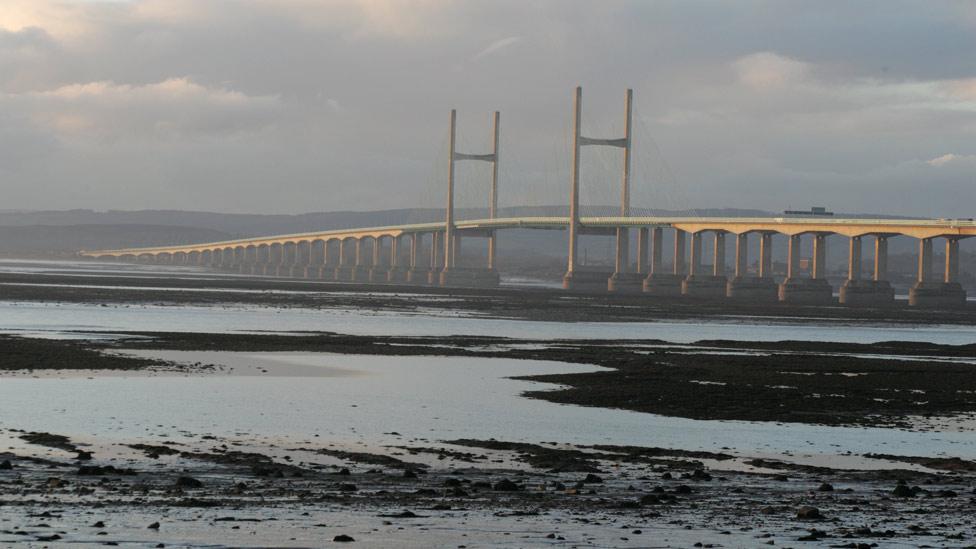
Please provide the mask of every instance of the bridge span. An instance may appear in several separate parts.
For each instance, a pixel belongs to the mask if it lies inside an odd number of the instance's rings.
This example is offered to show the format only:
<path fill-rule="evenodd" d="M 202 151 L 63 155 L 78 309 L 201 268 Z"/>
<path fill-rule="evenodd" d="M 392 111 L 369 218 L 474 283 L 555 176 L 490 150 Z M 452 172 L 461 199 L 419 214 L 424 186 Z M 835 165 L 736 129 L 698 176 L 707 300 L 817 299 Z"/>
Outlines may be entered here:
<path fill-rule="evenodd" d="M 849 238 L 847 279 L 839 290 L 841 304 L 879 306 L 894 304 L 894 291 L 888 279 L 888 239 L 898 236 L 918 239 L 917 277 L 908 299 L 913 306 L 965 307 L 966 294 L 959 282 L 959 241 L 976 235 L 974 220 L 801 217 L 740 218 L 730 217 L 644 217 L 630 215 L 632 91 L 626 90 L 624 136 L 617 138 L 594 138 L 581 135 L 582 89 L 576 88 L 574 103 L 573 167 L 569 190 L 569 217 L 497 217 L 500 114 L 495 111 L 492 125 L 493 149 L 487 153 L 467 153 L 456 150 L 456 112 L 451 110 L 445 218 L 443 222 L 347 229 L 262 237 L 198 244 L 81 252 L 81 256 L 165 264 L 208 266 L 240 274 L 297 277 L 317 280 L 455 286 L 496 286 L 500 280 L 496 266 L 496 234 L 505 229 L 567 230 L 570 236 L 563 287 L 568 290 L 699 297 L 812 304 L 833 303 L 833 291 L 826 278 L 826 237 L 834 234 Z M 623 149 L 623 160 L 619 216 L 606 217 L 580 216 L 580 150 L 588 145 Z M 486 219 L 462 220 L 455 219 L 455 162 L 476 161 L 492 163 L 488 211 Z M 581 264 L 578 253 L 579 237 L 588 234 L 616 236 L 616 251 L 614 268 L 600 269 Z M 481 267 L 461 266 L 457 260 L 462 240 L 487 238 L 487 262 Z M 788 239 L 785 280 L 773 281 L 773 235 L 782 235 Z M 813 252 L 808 276 L 800 271 L 800 249 L 803 238 L 812 238 Z M 938 278 L 933 267 L 933 248 L 937 240 L 943 241 L 945 266 Z M 759 241 L 758 269 L 750 270 L 748 241 L 753 235 Z M 864 239 L 873 245 L 873 270 L 862 273 Z M 710 270 L 706 271 L 701 257 L 705 237 L 713 240 Z M 736 238 L 731 269 L 725 258 L 726 237 Z M 630 259 L 632 233 L 636 233 L 636 260 Z M 669 269 L 665 267 L 665 253 L 670 255 Z"/>
<path fill-rule="evenodd" d="M 910 304 L 942 307 L 963 305 L 967 296 L 959 283 L 959 239 L 976 236 L 976 222 L 967 220 L 852 219 L 834 218 L 580 217 L 579 234 L 616 235 L 620 229 L 637 232 L 637 260 L 610 272 L 576 264 L 569 289 L 739 299 L 817 304 L 832 302 L 833 290 L 825 278 L 826 238 L 829 234 L 849 237 L 848 278 L 840 290 L 840 302 L 851 305 L 881 305 L 893 303 L 894 293 L 887 276 L 887 248 L 889 238 L 904 236 L 919 240 L 918 278 L 910 293 Z M 570 217 L 523 217 L 456 221 L 452 242 L 452 264 L 444 263 L 445 224 L 440 222 L 277 235 L 209 243 L 81 252 L 84 257 L 174 265 L 205 266 L 240 274 L 294 277 L 331 281 L 488 286 L 498 285 L 498 272 L 493 264 L 482 267 L 462 267 L 457 264 L 462 238 L 494 238 L 497 230 L 512 229 L 568 230 Z M 781 235 L 788 239 L 786 279 L 779 283 L 773 280 L 772 236 Z M 803 237 L 813 239 L 812 265 L 808 275 L 799 272 L 800 248 Z M 945 242 L 945 266 L 941 278 L 933 276 L 933 246 L 938 238 Z M 758 270 L 749 272 L 748 238 L 759 238 Z M 862 273 L 863 239 L 873 245 L 873 270 Z M 703 270 L 702 251 L 705 237 L 712 239 L 713 256 L 707 272 Z M 735 238 L 734 255 L 730 266 L 725 259 L 725 238 Z M 452 271 L 450 277 L 442 281 L 444 271 Z"/>

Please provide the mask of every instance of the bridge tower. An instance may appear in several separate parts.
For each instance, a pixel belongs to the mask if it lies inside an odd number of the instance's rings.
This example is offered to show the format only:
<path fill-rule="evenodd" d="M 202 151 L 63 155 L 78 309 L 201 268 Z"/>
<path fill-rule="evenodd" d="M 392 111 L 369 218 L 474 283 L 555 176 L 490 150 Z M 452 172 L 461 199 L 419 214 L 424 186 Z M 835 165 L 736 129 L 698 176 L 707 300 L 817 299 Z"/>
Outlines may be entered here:
<path fill-rule="evenodd" d="M 455 161 L 482 161 L 492 163 L 492 174 L 489 198 L 489 218 L 494 219 L 497 213 L 499 145 L 500 127 L 500 111 L 495 111 L 493 116 L 492 133 L 493 151 L 486 154 L 473 154 L 456 151 L 456 136 L 457 120 L 456 109 L 451 109 L 450 121 L 449 160 L 448 173 L 446 217 L 444 235 L 444 266 L 439 275 L 439 284 L 446 286 L 452 285 L 469 286 L 498 286 L 499 277 L 495 267 L 496 243 L 496 232 L 494 228 L 475 230 L 458 231 L 455 222 Z M 488 255 L 486 268 L 462 268 L 457 263 L 462 234 L 465 236 L 484 237 L 488 239 Z"/>
<path fill-rule="evenodd" d="M 642 277 L 640 273 L 631 271 L 629 259 L 629 227 L 606 230 L 582 227 L 580 223 L 579 189 L 580 183 L 580 155 L 582 146 L 603 146 L 623 148 L 624 156 L 620 203 L 620 216 L 625 217 L 630 215 L 630 193 L 632 138 L 632 111 L 633 93 L 631 89 L 626 89 L 625 108 L 625 136 L 620 138 L 597 138 L 585 137 L 581 133 L 582 89 L 579 85 L 575 90 L 574 107 L 573 161 L 570 194 L 569 246 L 567 271 L 563 279 L 563 289 L 590 291 L 613 291 L 638 293 L 642 291 Z M 582 270 L 578 261 L 578 237 L 583 234 L 616 234 L 615 272 Z"/>

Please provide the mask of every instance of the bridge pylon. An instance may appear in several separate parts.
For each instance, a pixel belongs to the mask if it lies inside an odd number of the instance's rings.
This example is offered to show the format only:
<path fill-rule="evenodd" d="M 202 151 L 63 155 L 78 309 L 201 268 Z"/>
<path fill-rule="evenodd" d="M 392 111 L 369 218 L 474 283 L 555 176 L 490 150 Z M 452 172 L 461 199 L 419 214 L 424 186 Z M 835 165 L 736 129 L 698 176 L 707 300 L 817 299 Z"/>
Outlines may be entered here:
<path fill-rule="evenodd" d="M 457 114 L 455 109 L 451 109 L 450 121 L 449 159 L 448 174 L 446 215 L 444 235 L 444 259 L 443 270 L 439 272 L 438 280 L 441 285 L 486 286 L 497 286 L 499 278 L 495 268 L 496 242 L 496 231 L 492 229 L 475 232 L 465 232 L 465 236 L 480 236 L 488 238 L 488 256 L 486 268 L 463 268 L 457 264 L 457 257 L 460 252 L 461 235 L 455 224 L 455 162 L 460 161 L 483 161 L 492 163 L 492 174 L 489 198 L 489 219 L 495 219 L 497 212 L 498 190 L 498 176 L 500 121 L 500 111 L 495 111 L 493 115 L 492 132 L 493 149 L 491 153 L 483 154 L 474 154 L 458 152 L 456 148 Z"/>
<path fill-rule="evenodd" d="M 626 89 L 625 106 L 625 135 L 620 138 L 594 138 L 583 136 L 581 132 L 582 88 L 577 86 L 574 99 L 573 163 L 570 192 L 569 233 L 569 246 L 567 271 L 563 278 L 563 289 L 589 291 L 613 291 L 638 293 L 642 291 L 642 275 L 631 270 L 629 260 L 629 227 L 617 227 L 611 234 L 616 234 L 615 272 L 597 271 L 581 269 L 578 259 L 579 236 L 583 234 L 609 234 L 605 230 L 589 230 L 581 226 L 579 196 L 581 147 L 586 146 L 603 146 L 623 148 L 624 156 L 620 203 L 620 217 L 630 216 L 630 190 L 632 143 L 632 116 L 633 94 L 631 89 Z"/>

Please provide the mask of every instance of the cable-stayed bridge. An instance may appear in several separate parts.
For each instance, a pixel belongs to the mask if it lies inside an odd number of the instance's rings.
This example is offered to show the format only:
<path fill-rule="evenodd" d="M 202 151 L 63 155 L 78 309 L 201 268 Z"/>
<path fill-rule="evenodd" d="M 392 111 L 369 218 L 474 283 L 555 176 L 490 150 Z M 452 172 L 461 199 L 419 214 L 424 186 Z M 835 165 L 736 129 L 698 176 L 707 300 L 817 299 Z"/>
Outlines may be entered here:
<path fill-rule="evenodd" d="M 777 217 L 655 217 L 634 215 L 631 207 L 632 91 L 626 90 L 624 133 L 618 138 L 589 138 L 581 133 L 582 89 L 576 88 L 568 216 L 547 217 L 498 217 L 500 113 L 494 113 L 491 152 L 475 153 L 457 151 L 456 112 L 451 111 L 444 221 L 268 236 L 209 243 L 81 252 L 86 257 L 181 265 L 199 265 L 247 275 L 299 277 L 327 281 L 458 286 L 496 286 L 500 280 L 496 265 L 498 233 L 507 229 L 565 230 L 569 232 L 564 289 L 571 290 L 737 299 L 814 304 L 833 303 L 833 289 L 826 280 L 826 237 L 833 234 L 849 237 L 848 276 L 840 291 L 841 304 L 879 306 L 894 304 L 894 293 L 887 276 L 888 239 L 900 236 L 918 239 L 917 281 L 910 291 L 910 305 L 946 307 L 965 306 L 967 295 L 959 283 L 959 240 L 976 235 L 976 221 L 967 220 L 838 218 L 818 215 Z M 619 213 L 612 216 L 583 216 L 580 204 L 580 160 L 582 147 L 617 148 L 623 152 Z M 456 219 L 455 175 L 457 162 L 484 162 L 492 166 L 486 218 Z M 579 259 L 579 240 L 584 235 L 607 235 L 617 239 L 613 269 L 588 267 Z M 462 243 L 476 238 L 488 242 L 485 265 L 461 266 L 458 260 Z M 785 280 L 773 281 L 773 235 L 788 238 Z M 804 238 L 813 239 L 810 274 L 800 273 L 800 247 Z M 938 239 L 944 243 L 945 266 L 936 277 L 932 249 Z M 873 272 L 862 273 L 864 239 L 873 245 Z M 759 238 L 758 269 L 749 270 L 749 237 Z M 705 238 L 711 239 L 712 262 L 706 272 L 702 258 Z M 726 260 L 726 241 L 735 238 L 731 266 Z"/>

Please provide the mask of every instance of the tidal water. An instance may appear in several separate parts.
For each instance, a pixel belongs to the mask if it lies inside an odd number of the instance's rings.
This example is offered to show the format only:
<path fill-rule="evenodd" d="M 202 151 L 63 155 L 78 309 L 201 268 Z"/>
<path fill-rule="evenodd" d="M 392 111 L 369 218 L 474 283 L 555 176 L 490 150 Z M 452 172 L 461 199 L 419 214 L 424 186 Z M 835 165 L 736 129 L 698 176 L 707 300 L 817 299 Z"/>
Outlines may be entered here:
<path fill-rule="evenodd" d="M 295 445 L 312 437 L 351 448 L 360 445 L 373 448 L 419 440 L 434 442 L 462 438 L 561 443 L 635 445 L 729 452 L 749 456 L 790 456 L 791 460 L 808 463 L 876 467 L 884 463 L 866 462 L 855 454 L 870 452 L 912 455 L 949 455 L 976 458 L 976 439 L 971 432 L 915 432 L 868 428 L 847 428 L 737 421 L 699 421 L 626 411 L 555 404 L 519 396 L 524 391 L 559 387 L 551 384 L 513 380 L 511 376 L 598 370 L 593 366 L 513 359 L 414 356 L 407 357 L 290 353 L 264 353 L 137 351 L 136 355 L 190 363 L 223 365 L 224 372 L 212 375 L 97 373 L 93 375 L 67 373 L 61 376 L 0 378 L 0 428 L 22 428 L 63 434 L 85 441 L 180 440 L 182 432 L 248 441 L 259 440 Z"/>
<path fill-rule="evenodd" d="M 519 396 L 525 391 L 554 386 L 509 379 L 521 375 L 590 371 L 596 366 L 489 358 L 364 356 L 297 353 L 191 353 L 146 351 L 143 355 L 185 362 L 215 363 L 225 368 L 217 375 L 71 373 L 35 378 L 22 375 L 0 377 L 0 428 L 54 432 L 89 442 L 178 439 L 183 432 L 294 443 L 315 436 L 339 444 L 377 448 L 410 440 L 431 442 L 459 438 L 495 438 L 515 441 L 637 445 L 720 451 L 837 466 L 868 466 L 857 454 L 872 452 L 911 455 L 946 455 L 976 458 L 976 440 L 971 431 L 939 430 L 923 432 L 741 422 L 698 421 L 633 412 L 555 404 Z M 52 338 L 107 337 L 103 332 L 296 332 L 321 331 L 367 335 L 432 336 L 467 335 L 498 336 L 522 339 L 634 339 L 686 343 L 706 339 L 762 341 L 793 340 L 871 343 L 890 340 L 923 341 L 948 344 L 976 343 L 976 331 L 972 327 L 840 322 L 814 318 L 786 321 L 757 317 L 615 323 L 505 320 L 477 317 L 460 309 L 420 308 L 410 312 L 220 304 L 203 306 L 153 304 L 121 305 L 0 300 L 0 332 Z M 26 262 L 0 265 L 0 269 L 20 269 L 26 272 L 110 273 L 116 266 Z M 209 276 L 196 272 L 177 272 L 176 277 Z"/>

